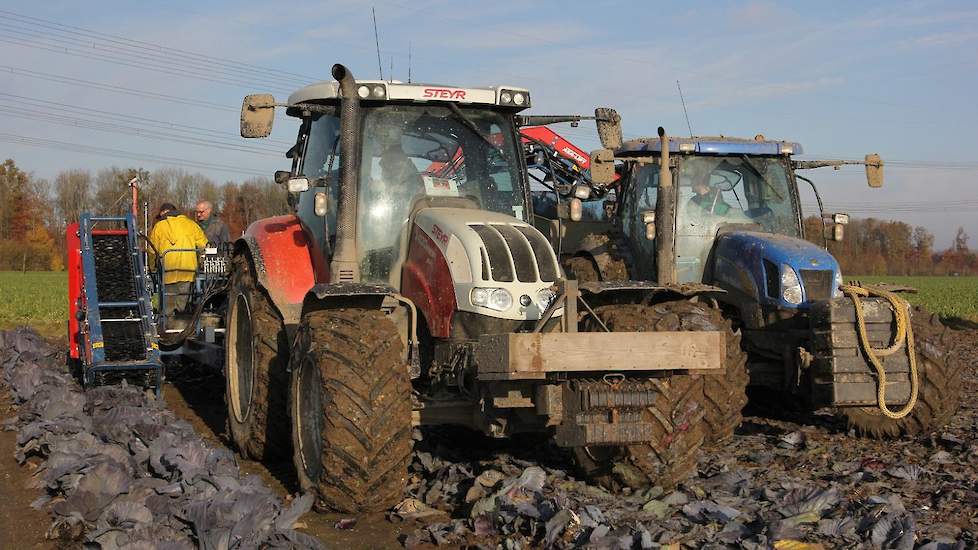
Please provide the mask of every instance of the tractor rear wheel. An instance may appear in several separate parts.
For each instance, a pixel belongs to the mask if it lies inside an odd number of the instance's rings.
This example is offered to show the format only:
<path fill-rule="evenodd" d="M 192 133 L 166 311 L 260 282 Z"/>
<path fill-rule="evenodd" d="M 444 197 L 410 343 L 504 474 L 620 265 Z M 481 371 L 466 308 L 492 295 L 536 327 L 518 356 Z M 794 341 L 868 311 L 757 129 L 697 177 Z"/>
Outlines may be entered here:
<path fill-rule="evenodd" d="M 858 435 L 876 438 L 891 438 L 903 435 L 914 435 L 934 431 L 947 424 L 960 406 L 963 362 L 953 351 L 952 336 L 937 316 L 920 307 L 914 307 L 911 313 L 911 322 L 913 330 L 919 383 L 918 400 L 909 414 L 901 419 L 889 419 L 876 407 L 855 407 L 842 409 L 850 429 L 854 429 Z"/>
<path fill-rule="evenodd" d="M 719 331 L 724 333 L 725 345 L 724 373 L 703 375 L 705 419 L 707 424 L 706 444 L 720 444 L 729 441 L 743 420 L 742 412 L 748 401 L 746 390 L 749 382 L 747 367 L 747 355 L 741 346 L 741 336 L 739 331 L 735 332 L 729 320 L 724 318 L 720 310 L 705 303 L 689 301 L 671 301 L 650 306 L 655 331 Z"/>
<path fill-rule="evenodd" d="M 316 311 L 306 315 L 300 325 L 295 352 L 291 365 L 292 375 L 289 400 L 295 465 L 302 490 L 316 493 L 316 509 L 351 513 L 383 511 L 403 498 L 412 447 L 411 386 L 408 370 L 402 358 L 402 342 L 394 325 L 380 310 L 335 309 Z"/>
<path fill-rule="evenodd" d="M 707 430 L 703 393 L 703 376 L 672 375 L 663 377 L 648 377 L 645 381 L 657 394 L 653 405 L 642 412 L 643 421 L 653 426 L 650 442 L 623 446 L 581 447 L 573 449 L 574 459 L 584 473 L 601 486 L 614 490 L 627 486 L 636 489 L 656 484 L 668 490 L 695 472 L 698 453 L 703 444 Z M 655 331 L 661 316 L 654 311 L 654 306 L 627 304 L 597 307 L 595 312 L 599 319 L 613 332 L 634 332 Z M 584 329 L 593 332 L 603 330 L 592 317 L 585 321 Z"/>
<path fill-rule="evenodd" d="M 232 441 L 243 455 L 258 460 L 274 459 L 288 455 L 287 383 L 288 344 L 284 324 L 267 294 L 257 284 L 253 266 L 245 255 L 234 256 L 229 304 L 226 346 L 226 400 L 228 411 L 228 428 Z"/>

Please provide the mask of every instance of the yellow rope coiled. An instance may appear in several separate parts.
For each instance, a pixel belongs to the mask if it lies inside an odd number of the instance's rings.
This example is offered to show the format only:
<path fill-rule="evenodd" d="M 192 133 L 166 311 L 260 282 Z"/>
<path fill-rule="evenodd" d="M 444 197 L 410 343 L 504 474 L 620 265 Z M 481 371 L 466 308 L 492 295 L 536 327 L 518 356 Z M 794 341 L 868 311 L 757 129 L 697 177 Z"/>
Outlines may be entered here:
<path fill-rule="evenodd" d="M 878 406 L 883 415 L 892 419 L 899 419 L 908 415 L 915 406 L 918 396 L 919 384 L 912 327 L 909 318 L 909 304 L 897 295 L 881 288 L 870 286 L 843 285 L 840 290 L 851 299 L 854 305 L 858 333 L 860 344 L 877 373 L 877 400 Z M 860 297 L 872 297 L 884 297 L 893 311 L 897 326 L 897 331 L 892 344 L 884 349 L 873 348 L 867 334 Z M 910 399 L 903 408 L 895 412 L 888 408 L 885 401 L 886 383 L 886 372 L 879 358 L 897 353 L 906 343 L 910 369 Z"/>

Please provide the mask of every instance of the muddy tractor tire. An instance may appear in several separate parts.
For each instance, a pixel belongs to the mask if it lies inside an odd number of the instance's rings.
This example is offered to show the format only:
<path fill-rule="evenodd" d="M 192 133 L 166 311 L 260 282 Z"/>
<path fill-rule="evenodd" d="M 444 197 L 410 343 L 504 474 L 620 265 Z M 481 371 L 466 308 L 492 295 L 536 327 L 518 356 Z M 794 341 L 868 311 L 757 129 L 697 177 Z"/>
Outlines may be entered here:
<path fill-rule="evenodd" d="M 698 452 L 704 443 L 707 430 L 703 400 L 703 376 L 673 375 L 661 377 L 650 377 L 644 380 L 657 394 L 653 405 L 641 413 L 644 421 L 654 426 L 651 442 L 615 447 L 577 447 L 572 450 L 575 461 L 584 474 L 603 487 L 613 490 L 629 487 L 635 489 L 656 485 L 668 490 L 695 473 Z M 595 313 L 612 332 L 654 331 L 660 318 L 653 310 L 653 306 L 628 304 L 597 307 Z M 585 321 L 584 329 L 595 332 L 603 330 L 593 318 Z"/>
<path fill-rule="evenodd" d="M 607 281 L 624 281 L 629 279 L 629 256 L 626 245 L 619 239 L 612 235 L 606 234 L 589 234 L 582 239 L 578 248 L 576 255 L 565 260 L 564 265 L 569 277 L 582 282 Z"/>
<path fill-rule="evenodd" d="M 293 456 L 301 490 L 316 493 L 316 509 L 346 513 L 375 512 L 388 509 L 403 498 L 412 448 L 411 385 L 408 370 L 402 359 L 402 343 L 395 327 L 380 310 L 332 309 L 306 314 L 300 326 L 291 366 L 292 373 L 289 406 L 292 425 Z"/>
<path fill-rule="evenodd" d="M 725 334 L 725 360 L 723 373 L 718 375 L 703 375 L 705 419 L 707 424 L 706 443 L 712 445 L 724 443 L 730 440 L 743 420 L 742 412 L 748 401 L 747 390 L 749 379 L 747 367 L 747 353 L 741 348 L 741 333 L 733 330 L 730 320 L 724 318 L 720 310 L 705 303 L 688 301 L 675 301 L 651 305 L 656 331 L 719 331 Z"/>
<path fill-rule="evenodd" d="M 902 419 L 889 419 L 876 407 L 855 407 L 842 409 L 849 427 L 861 436 L 882 439 L 932 432 L 947 424 L 960 407 L 963 362 L 953 351 L 953 337 L 937 316 L 920 307 L 914 307 L 911 313 L 911 322 L 913 330 L 919 383 L 918 400 L 910 413 Z"/>
<path fill-rule="evenodd" d="M 229 304 L 226 352 L 226 401 L 228 412 L 228 431 L 235 446 L 244 456 L 258 460 L 271 460 L 289 456 L 289 446 L 287 406 L 288 362 L 288 340 L 283 321 L 265 291 L 258 287 L 253 267 L 247 256 L 239 255 L 234 257 Z"/>

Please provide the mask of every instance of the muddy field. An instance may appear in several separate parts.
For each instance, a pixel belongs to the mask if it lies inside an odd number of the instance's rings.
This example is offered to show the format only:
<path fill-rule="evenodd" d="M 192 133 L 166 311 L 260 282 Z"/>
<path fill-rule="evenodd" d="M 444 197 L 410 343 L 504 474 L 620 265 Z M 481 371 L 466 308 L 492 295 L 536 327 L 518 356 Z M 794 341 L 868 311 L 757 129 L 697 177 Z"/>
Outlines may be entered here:
<path fill-rule="evenodd" d="M 751 409 L 733 444 L 702 454 L 698 475 L 670 493 L 654 488 L 642 492 L 613 495 L 575 479 L 572 468 L 562 452 L 540 441 L 497 442 L 458 432 L 419 433 L 409 490 L 402 505 L 389 513 L 364 516 L 305 514 L 292 526 L 331 547 L 353 548 L 461 546 L 520 548 L 539 546 L 613 548 L 738 548 L 978 548 L 978 330 L 957 330 L 958 352 L 967 357 L 963 407 L 950 426 L 936 435 L 888 442 L 857 439 L 846 433 L 844 424 L 830 414 L 798 415 L 778 408 Z M 80 547 L 85 535 L 76 533 L 75 539 L 48 530 L 59 498 L 30 508 L 45 489 L 34 487 L 41 461 L 37 456 L 20 465 L 13 459 L 18 435 L 8 430 L 0 433 L 0 548 Z M 172 369 L 164 397 L 169 410 L 188 422 L 211 448 L 227 449 L 223 380 L 190 365 Z M 242 478 L 255 473 L 287 508 L 298 490 L 290 463 L 265 465 L 237 458 Z M 21 408 L 12 403 L 10 392 L 4 386 L 0 410 L 5 421 L 16 417 Z M 45 537 L 49 534 L 62 537 L 55 542 Z"/>

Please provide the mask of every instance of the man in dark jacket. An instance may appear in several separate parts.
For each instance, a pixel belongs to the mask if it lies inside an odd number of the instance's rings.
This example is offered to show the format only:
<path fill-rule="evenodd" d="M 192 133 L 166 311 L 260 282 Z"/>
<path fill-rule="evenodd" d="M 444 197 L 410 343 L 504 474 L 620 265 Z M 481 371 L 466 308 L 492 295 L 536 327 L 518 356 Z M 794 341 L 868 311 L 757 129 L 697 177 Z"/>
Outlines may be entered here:
<path fill-rule="evenodd" d="M 195 214 L 197 222 L 204 232 L 210 245 L 217 246 L 230 241 L 229 232 L 228 228 L 218 217 L 213 215 L 213 207 L 212 203 L 206 200 L 200 200 L 196 205 Z"/>

